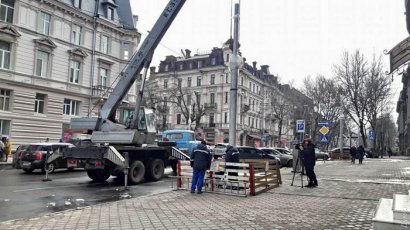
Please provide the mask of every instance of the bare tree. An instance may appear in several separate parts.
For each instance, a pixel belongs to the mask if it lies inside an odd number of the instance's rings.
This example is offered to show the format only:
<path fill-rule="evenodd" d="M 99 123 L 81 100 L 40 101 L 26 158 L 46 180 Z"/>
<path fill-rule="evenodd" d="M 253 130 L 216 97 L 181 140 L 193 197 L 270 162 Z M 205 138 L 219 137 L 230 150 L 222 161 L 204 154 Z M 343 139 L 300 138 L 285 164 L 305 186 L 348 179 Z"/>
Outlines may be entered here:
<path fill-rule="evenodd" d="M 343 53 L 340 64 L 334 65 L 334 73 L 338 83 L 343 91 L 343 102 L 342 104 L 345 109 L 346 114 L 350 117 L 353 122 L 358 125 L 364 146 L 367 147 L 366 130 L 367 119 L 366 116 L 367 108 L 369 99 L 367 97 L 365 88 L 367 79 L 369 74 L 369 68 L 367 62 L 358 49 L 355 53 L 351 55 L 347 52 Z"/>
<path fill-rule="evenodd" d="M 371 128 L 377 133 L 377 126 L 378 116 L 382 114 L 384 109 L 386 108 L 389 102 L 389 98 L 391 95 L 391 81 L 387 75 L 385 74 L 383 65 L 380 56 L 377 60 L 375 56 L 374 56 L 370 67 L 368 76 L 365 83 L 365 88 L 366 96 L 368 99 L 366 109 L 367 116 L 367 120 L 370 124 Z M 374 146 L 378 145 L 375 142 Z"/>
<path fill-rule="evenodd" d="M 313 132 L 313 136 L 312 138 L 317 140 L 317 135 L 319 127 L 318 125 L 319 119 L 325 120 L 330 122 L 330 131 L 329 135 L 331 139 L 335 139 L 337 132 L 333 132 L 335 131 L 338 125 L 338 119 L 341 115 L 342 109 L 340 105 L 340 99 L 339 94 L 341 90 L 334 79 L 329 79 L 319 74 L 314 80 L 309 76 L 305 78 L 304 83 L 304 87 L 303 91 L 308 97 L 312 99 L 314 107 L 314 113 L 312 113 Z"/>
<path fill-rule="evenodd" d="M 293 106 L 290 105 L 293 104 L 288 102 L 283 96 L 279 96 L 272 99 L 271 102 L 272 113 L 270 118 L 272 122 L 277 122 L 278 124 L 278 136 L 279 144 L 283 133 L 281 132 L 285 131 L 286 134 L 289 130 L 284 130 L 284 128 L 287 128 L 286 122 L 288 119 L 293 113 Z"/>

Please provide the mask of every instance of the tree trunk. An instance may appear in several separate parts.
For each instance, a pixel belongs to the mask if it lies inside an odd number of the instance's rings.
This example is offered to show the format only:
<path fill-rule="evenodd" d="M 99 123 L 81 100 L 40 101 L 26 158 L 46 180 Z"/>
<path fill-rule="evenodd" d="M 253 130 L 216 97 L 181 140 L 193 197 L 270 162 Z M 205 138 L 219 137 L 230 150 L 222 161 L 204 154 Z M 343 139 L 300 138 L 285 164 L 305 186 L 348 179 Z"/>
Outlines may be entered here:
<path fill-rule="evenodd" d="M 360 123 L 360 126 L 359 126 L 362 139 L 364 147 L 367 148 L 367 141 L 365 133 L 364 124 L 362 123 Z"/>

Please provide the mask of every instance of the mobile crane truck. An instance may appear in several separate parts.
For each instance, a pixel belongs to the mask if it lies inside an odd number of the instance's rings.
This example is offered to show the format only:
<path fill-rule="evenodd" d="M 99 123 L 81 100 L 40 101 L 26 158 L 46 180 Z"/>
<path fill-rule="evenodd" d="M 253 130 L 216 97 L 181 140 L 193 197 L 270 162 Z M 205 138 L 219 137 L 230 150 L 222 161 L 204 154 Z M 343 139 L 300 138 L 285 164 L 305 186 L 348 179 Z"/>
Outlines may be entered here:
<path fill-rule="evenodd" d="M 46 162 L 51 165 L 55 159 L 59 157 L 67 158 L 68 167 L 80 167 L 85 169 L 89 177 L 95 181 L 106 181 L 111 175 L 119 177 L 124 176 L 125 183 L 136 184 L 141 183 L 145 179 L 154 181 L 159 180 L 164 176 L 164 169 L 166 165 L 171 165 L 175 171 L 177 159 L 185 159 L 189 157 L 176 149 L 170 142 L 159 142 L 155 145 L 155 115 L 152 109 L 141 107 L 145 81 L 148 69 L 155 49 L 186 0 L 170 0 L 137 52 L 131 59 L 128 65 L 121 74 L 120 79 L 100 111 L 98 117 L 73 118 L 70 123 L 70 128 L 74 130 L 88 130 L 91 135 L 91 143 L 87 146 L 67 149 L 59 155 L 53 153 Z M 123 98 L 127 93 L 139 75 L 142 69 L 144 69 L 141 85 L 137 98 L 134 111 L 125 124 L 116 123 L 115 114 Z"/>

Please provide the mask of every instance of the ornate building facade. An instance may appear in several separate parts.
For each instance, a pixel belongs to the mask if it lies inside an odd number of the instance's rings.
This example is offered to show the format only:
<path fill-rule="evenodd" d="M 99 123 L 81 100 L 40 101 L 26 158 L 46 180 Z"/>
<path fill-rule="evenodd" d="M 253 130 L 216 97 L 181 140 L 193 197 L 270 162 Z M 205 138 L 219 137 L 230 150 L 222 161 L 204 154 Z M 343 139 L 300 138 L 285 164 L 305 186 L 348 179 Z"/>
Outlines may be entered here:
<path fill-rule="evenodd" d="M 101 100 L 110 90 L 110 86 L 115 83 L 119 74 L 129 61 L 140 40 L 141 35 L 134 26 L 137 18 L 132 15 L 129 0 L 103 0 L 99 1 L 85 0 L 0 0 L 1 7 L 0 16 L 0 133 L 12 137 L 14 145 L 43 141 L 48 138 L 52 141 L 58 141 L 69 126 L 70 118 L 78 116 L 84 116 L 97 115 Z M 136 90 L 134 86 L 129 95 L 124 100 L 125 104 L 135 102 Z"/>

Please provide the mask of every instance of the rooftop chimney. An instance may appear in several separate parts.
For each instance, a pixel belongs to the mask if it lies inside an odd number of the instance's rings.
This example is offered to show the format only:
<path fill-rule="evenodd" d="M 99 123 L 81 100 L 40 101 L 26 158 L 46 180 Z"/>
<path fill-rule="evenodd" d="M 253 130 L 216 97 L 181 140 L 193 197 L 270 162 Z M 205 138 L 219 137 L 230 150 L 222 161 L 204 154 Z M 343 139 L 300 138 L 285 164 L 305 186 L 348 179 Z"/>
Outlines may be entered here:
<path fill-rule="evenodd" d="M 150 67 L 150 74 L 154 74 L 156 70 L 156 67 L 154 66 L 152 67 Z"/>
<path fill-rule="evenodd" d="M 261 65 L 261 68 L 262 72 L 266 74 L 270 74 L 269 69 L 269 65 Z"/>
<path fill-rule="evenodd" d="M 137 28 L 138 16 L 139 15 L 133 15 L 132 18 L 133 16 L 134 26 L 136 28 Z"/>

